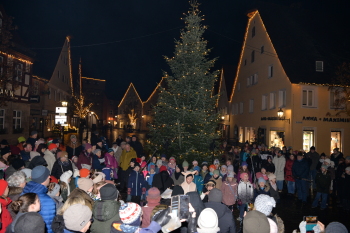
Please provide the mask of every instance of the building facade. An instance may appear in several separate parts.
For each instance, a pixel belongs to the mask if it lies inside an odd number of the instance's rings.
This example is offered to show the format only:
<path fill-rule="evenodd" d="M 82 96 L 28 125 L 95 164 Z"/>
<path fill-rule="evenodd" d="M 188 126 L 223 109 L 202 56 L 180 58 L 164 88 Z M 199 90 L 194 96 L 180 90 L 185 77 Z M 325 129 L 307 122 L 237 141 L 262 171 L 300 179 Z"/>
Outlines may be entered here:
<path fill-rule="evenodd" d="M 350 137 L 350 117 L 345 111 L 341 112 L 334 106 L 335 96 L 333 92 L 325 82 L 333 77 L 331 69 L 323 69 L 326 58 L 308 45 L 309 51 L 303 50 L 305 43 L 294 36 L 293 48 L 288 47 L 288 41 L 281 41 L 282 30 L 275 32 L 278 28 L 272 26 L 272 19 L 265 25 L 259 9 L 248 13 L 248 20 L 245 35 L 230 102 L 230 122 L 232 135 L 239 143 L 250 142 L 263 143 L 270 147 L 292 146 L 293 150 L 302 150 L 309 151 L 311 146 L 315 146 L 317 151 L 329 155 L 334 148 L 338 148 L 345 153 L 350 150 L 350 146 L 345 144 L 345 139 Z M 285 37 L 292 37 L 295 32 L 285 15 L 281 15 L 280 21 L 284 22 L 283 27 L 290 29 L 290 34 L 286 33 Z"/>

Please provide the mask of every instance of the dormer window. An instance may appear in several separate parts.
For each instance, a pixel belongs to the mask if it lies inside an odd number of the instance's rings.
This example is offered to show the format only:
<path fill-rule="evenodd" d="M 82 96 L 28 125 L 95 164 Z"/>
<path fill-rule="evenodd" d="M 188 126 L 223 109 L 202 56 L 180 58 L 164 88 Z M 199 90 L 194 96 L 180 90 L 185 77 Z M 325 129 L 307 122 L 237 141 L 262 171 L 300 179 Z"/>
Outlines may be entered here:
<path fill-rule="evenodd" d="M 316 72 L 323 72 L 323 61 L 316 61 Z"/>

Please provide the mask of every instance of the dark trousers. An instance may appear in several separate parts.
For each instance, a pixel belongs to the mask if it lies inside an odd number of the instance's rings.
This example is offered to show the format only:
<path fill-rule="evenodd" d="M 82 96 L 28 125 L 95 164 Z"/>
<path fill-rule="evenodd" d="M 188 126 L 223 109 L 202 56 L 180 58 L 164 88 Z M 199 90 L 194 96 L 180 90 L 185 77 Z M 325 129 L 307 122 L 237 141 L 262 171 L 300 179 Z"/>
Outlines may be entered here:
<path fill-rule="evenodd" d="M 303 201 L 304 202 L 308 201 L 307 200 L 307 194 L 308 190 L 307 181 L 299 179 L 295 179 L 297 180 L 295 181 L 298 197 L 298 199 Z"/>
<path fill-rule="evenodd" d="M 135 202 L 134 203 L 140 204 L 141 196 L 132 196 L 131 198 L 131 202 Z"/>

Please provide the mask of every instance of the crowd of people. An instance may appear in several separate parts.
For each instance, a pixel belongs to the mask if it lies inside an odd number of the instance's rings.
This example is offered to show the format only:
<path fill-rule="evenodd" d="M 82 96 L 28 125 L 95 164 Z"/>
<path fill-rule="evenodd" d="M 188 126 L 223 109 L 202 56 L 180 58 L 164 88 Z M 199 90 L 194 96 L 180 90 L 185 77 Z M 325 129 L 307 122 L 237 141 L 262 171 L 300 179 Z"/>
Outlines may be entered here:
<path fill-rule="evenodd" d="M 350 156 L 345 157 L 336 147 L 331 155 L 318 154 L 315 147 L 311 147 L 309 152 L 294 151 L 290 148 L 268 148 L 263 145 L 245 143 L 241 148 L 229 146 L 224 142 L 221 146 L 222 156 L 217 157 L 212 163 L 204 161 L 179 161 L 176 157 L 163 154 L 159 156 L 153 155 L 149 157 L 144 154 L 143 146 L 135 136 L 123 138 L 120 134 L 115 142 L 110 145 L 106 139 L 97 132 L 93 133 L 90 141 L 84 140 L 80 143 L 76 135 L 72 134 L 69 138 L 69 142 L 65 145 L 58 138 L 37 138 L 37 131 L 33 131 L 28 139 L 18 137 L 18 145 L 10 145 L 4 138 L 0 143 L 0 189 L 1 217 L 0 232 L 52 233 L 89 232 L 179 232 L 233 233 L 240 231 L 245 233 L 256 232 L 285 232 L 283 220 L 271 211 L 280 202 L 281 197 L 290 196 L 302 205 L 306 205 L 310 187 L 316 193 L 315 197 L 311 204 L 313 208 L 327 209 L 329 194 L 334 195 L 341 207 L 348 212 L 350 208 Z M 314 228 L 314 232 L 347 232 L 345 226 L 338 222 L 334 222 L 325 227 L 320 221 Z M 186 195 L 189 203 L 187 208 L 176 211 L 173 201 L 178 196 Z M 305 222 L 300 222 L 300 232 L 306 232 Z M 180 213 L 187 213 L 186 218 L 180 218 Z M 240 214 L 234 217 L 236 208 Z M 235 219 L 240 223 L 237 227 Z"/>

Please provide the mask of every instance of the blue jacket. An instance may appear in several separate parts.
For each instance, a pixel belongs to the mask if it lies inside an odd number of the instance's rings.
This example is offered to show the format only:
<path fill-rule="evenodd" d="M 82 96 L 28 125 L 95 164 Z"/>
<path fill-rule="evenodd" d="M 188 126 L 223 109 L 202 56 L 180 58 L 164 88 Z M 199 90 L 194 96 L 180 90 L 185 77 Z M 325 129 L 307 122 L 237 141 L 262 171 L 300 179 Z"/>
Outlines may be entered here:
<path fill-rule="evenodd" d="M 22 195 L 26 193 L 36 193 L 38 196 L 40 201 L 41 209 L 39 213 L 42 217 L 46 225 L 46 229 L 48 233 L 53 233 L 51 226 L 54 216 L 55 218 L 56 212 L 56 205 L 53 199 L 47 195 L 47 187 L 46 187 L 41 184 L 31 181 L 29 182 L 28 182 L 24 188 L 22 193 L 20 194 Z"/>
<path fill-rule="evenodd" d="M 21 156 L 23 161 L 29 161 L 30 159 L 30 152 L 25 152 L 23 149 L 21 152 L 20 150 L 20 154 Z"/>
<path fill-rule="evenodd" d="M 193 181 L 196 185 L 197 191 L 200 195 L 203 189 L 203 180 L 201 176 L 202 175 L 194 175 L 194 179 Z"/>
<path fill-rule="evenodd" d="M 296 179 L 309 179 L 309 165 L 306 159 L 302 159 L 301 161 L 295 160 L 292 169 L 293 177 Z"/>
<path fill-rule="evenodd" d="M 103 168 L 105 168 L 105 164 L 103 163 L 101 164 L 99 160 L 99 157 L 98 156 L 94 154 L 93 157 L 92 163 L 92 167 L 93 169 L 97 169 L 98 171 L 102 171 Z"/>
<path fill-rule="evenodd" d="M 128 181 L 128 188 L 131 188 L 131 192 L 130 195 L 133 196 L 141 196 L 142 194 L 142 188 L 146 188 L 145 182 L 144 178 L 142 174 L 137 172 L 133 170 L 134 171 L 131 171 Z"/>

